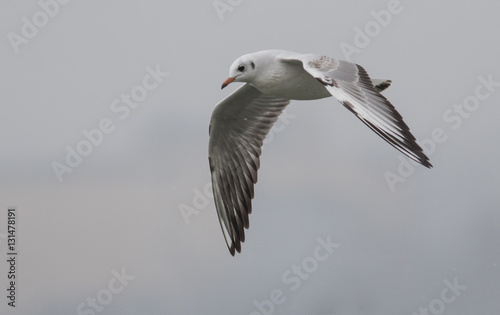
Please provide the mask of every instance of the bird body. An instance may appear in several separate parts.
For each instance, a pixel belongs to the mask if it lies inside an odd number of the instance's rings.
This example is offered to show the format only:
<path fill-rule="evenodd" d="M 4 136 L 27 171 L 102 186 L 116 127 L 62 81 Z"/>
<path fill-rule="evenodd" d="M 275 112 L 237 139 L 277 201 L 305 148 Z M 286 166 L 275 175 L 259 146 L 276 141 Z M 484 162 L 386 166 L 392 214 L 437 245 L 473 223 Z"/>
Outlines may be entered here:
<path fill-rule="evenodd" d="M 256 74 L 250 84 L 263 93 L 270 96 L 292 100 L 310 100 L 319 99 L 332 96 L 327 90 L 324 85 L 319 82 L 307 72 L 304 69 L 301 62 L 294 62 L 283 58 L 291 56 L 291 53 L 277 50 L 267 50 L 251 54 L 251 58 L 257 59 L 259 62 L 255 63 Z"/>
<path fill-rule="evenodd" d="M 257 174 L 260 164 L 261 148 L 265 137 L 281 113 L 291 100 L 312 100 L 333 96 L 379 136 L 405 155 L 426 167 L 432 166 L 394 106 L 380 93 L 391 84 L 391 80 L 372 80 L 362 66 L 349 62 L 315 54 L 302 54 L 279 50 L 266 50 L 241 56 L 231 64 L 229 78 L 222 83 L 222 88 L 235 81 L 246 83 L 218 104 L 213 111 L 210 123 L 209 158 L 215 204 L 223 233 L 231 255 L 241 251 L 241 244 L 244 240 L 244 229 L 249 227 L 248 215 L 252 212 L 251 200 L 254 196 L 254 185 L 257 181 Z"/>

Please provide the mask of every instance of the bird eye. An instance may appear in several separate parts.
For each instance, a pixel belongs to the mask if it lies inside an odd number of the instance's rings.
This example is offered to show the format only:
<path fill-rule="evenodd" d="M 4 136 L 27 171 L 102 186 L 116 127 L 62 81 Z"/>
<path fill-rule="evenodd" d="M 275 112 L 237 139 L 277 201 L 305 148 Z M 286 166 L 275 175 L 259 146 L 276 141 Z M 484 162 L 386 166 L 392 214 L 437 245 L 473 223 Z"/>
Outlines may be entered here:
<path fill-rule="evenodd" d="M 245 66 L 243 65 L 239 65 L 238 67 L 238 71 L 243 72 L 245 70 Z"/>

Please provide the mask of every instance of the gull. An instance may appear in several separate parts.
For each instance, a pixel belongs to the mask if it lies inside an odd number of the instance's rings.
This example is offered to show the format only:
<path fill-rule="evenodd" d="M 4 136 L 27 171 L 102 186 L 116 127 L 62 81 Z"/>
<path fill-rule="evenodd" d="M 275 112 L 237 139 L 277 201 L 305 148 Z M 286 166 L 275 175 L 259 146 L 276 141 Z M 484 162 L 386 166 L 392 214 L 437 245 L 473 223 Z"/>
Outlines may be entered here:
<path fill-rule="evenodd" d="M 401 116 L 394 107 L 380 92 L 390 86 L 391 80 L 372 80 L 363 67 L 354 63 L 316 54 L 302 54 L 280 50 L 266 50 L 244 55 L 236 59 L 230 67 L 229 76 L 222 84 L 222 89 L 234 81 L 246 83 L 215 106 L 211 117 L 209 131 L 209 161 L 214 199 L 219 221 L 230 253 L 234 256 L 236 251 L 241 253 L 241 244 L 245 239 L 244 229 L 249 227 L 249 215 L 252 210 L 252 201 L 260 163 L 261 147 L 266 136 L 282 112 L 291 100 L 314 100 L 333 96 L 373 131 L 398 150 L 411 159 L 428 168 L 432 166 Z"/>

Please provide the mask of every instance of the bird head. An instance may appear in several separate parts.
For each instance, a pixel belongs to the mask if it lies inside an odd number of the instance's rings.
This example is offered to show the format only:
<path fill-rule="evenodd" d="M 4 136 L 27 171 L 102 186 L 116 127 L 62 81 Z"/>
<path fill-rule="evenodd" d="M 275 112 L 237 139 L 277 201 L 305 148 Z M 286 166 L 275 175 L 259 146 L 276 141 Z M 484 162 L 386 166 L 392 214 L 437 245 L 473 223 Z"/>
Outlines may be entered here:
<path fill-rule="evenodd" d="M 234 61 L 230 68 L 229 77 L 222 83 L 221 89 L 225 88 L 228 85 L 233 82 L 248 82 L 254 78 L 255 74 L 255 69 L 256 67 L 254 62 L 249 55 L 245 55 L 240 57 Z"/>

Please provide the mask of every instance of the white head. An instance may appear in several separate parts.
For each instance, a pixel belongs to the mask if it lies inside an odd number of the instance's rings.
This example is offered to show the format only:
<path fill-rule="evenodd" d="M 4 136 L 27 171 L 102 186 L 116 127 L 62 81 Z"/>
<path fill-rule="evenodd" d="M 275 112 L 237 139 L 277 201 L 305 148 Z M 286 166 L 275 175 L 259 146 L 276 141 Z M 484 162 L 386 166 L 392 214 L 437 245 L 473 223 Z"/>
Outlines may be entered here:
<path fill-rule="evenodd" d="M 250 55 L 243 55 L 234 61 L 230 67 L 229 76 L 223 83 L 221 89 L 222 89 L 228 85 L 233 82 L 249 82 L 255 77 L 256 73 L 255 71 L 256 67 L 255 63 L 253 59 Z"/>

